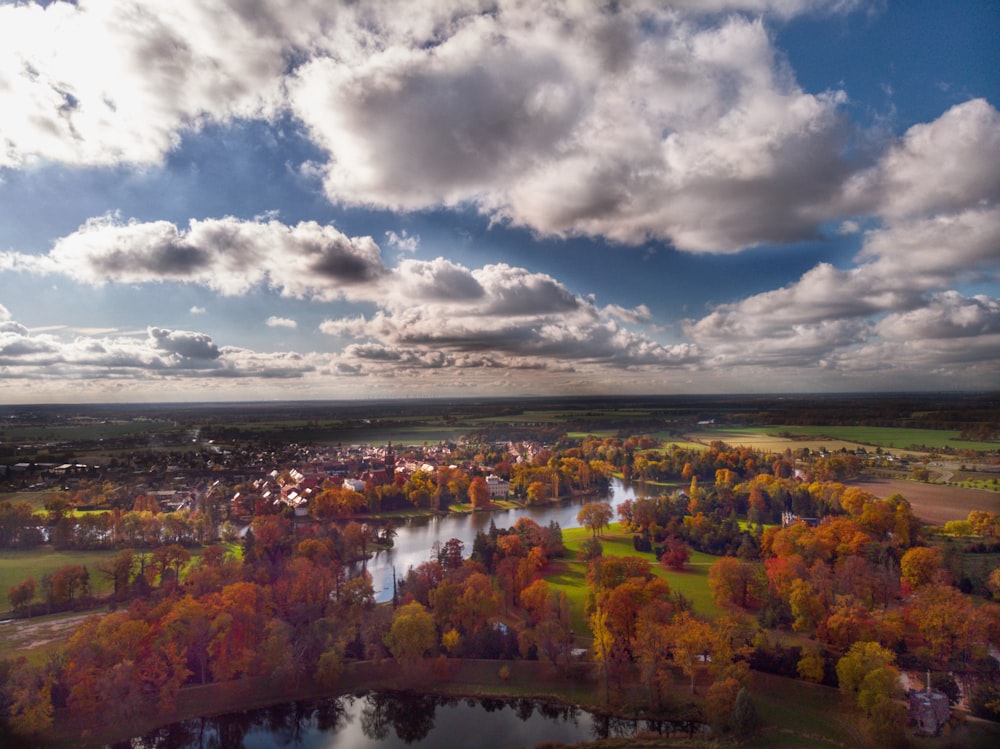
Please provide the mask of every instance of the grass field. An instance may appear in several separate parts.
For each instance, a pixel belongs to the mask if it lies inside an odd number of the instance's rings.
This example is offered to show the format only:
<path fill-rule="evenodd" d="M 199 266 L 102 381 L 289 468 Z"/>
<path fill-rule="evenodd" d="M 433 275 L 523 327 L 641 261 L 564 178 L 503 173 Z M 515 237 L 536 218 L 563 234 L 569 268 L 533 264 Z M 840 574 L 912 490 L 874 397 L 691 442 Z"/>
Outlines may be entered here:
<path fill-rule="evenodd" d="M 0 492 L 0 502 L 6 501 L 15 504 L 22 502 L 26 502 L 32 506 L 36 511 L 44 509 L 44 502 L 53 492 L 49 490 L 43 491 Z"/>
<path fill-rule="evenodd" d="M 90 574 L 91 592 L 98 597 L 111 592 L 109 581 L 98 572 L 98 565 L 103 561 L 117 554 L 117 550 L 79 551 L 57 551 L 48 546 L 34 549 L 21 551 L 7 550 L 0 551 L 0 612 L 8 609 L 7 595 L 10 587 L 32 576 L 40 584 L 42 576 L 66 565 L 85 565 Z M 229 553 L 239 558 L 243 551 L 238 543 L 225 544 Z M 191 564 L 196 562 L 201 552 L 200 548 L 189 549 L 191 553 Z M 36 602 L 42 598 L 40 587 L 36 593 Z M 182 572 L 182 578 L 186 571 L 186 567 Z"/>
<path fill-rule="evenodd" d="M 113 556 L 117 551 L 54 551 L 49 546 L 35 549 L 20 551 L 4 550 L 0 552 L 0 610 L 8 609 L 7 594 L 11 586 L 32 576 L 39 584 L 42 576 L 67 564 L 85 565 L 90 573 L 90 580 L 93 592 L 98 595 L 108 593 L 110 584 L 97 571 L 97 566 L 100 562 Z M 36 596 L 42 595 L 40 589 Z"/>
<path fill-rule="evenodd" d="M 654 574 L 668 582 L 672 590 L 680 592 L 692 602 L 697 613 L 714 618 L 722 613 L 712 599 L 707 579 L 709 566 L 718 558 L 693 551 L 688 571 L 682 572 L 673 572 L 659 565 L 652 553 L 637 552 L 632 545 L 632 534 L 623 531 L 619 523 L 615 523 L 600 538 L 604 556 L 637 556 L 649 560 L 653 567 Z M 563 539 L 567 549 L 567 558 L 551 564 L 545 577 L 553 590 L 566 593 L 570 603 L 574 632 L 579 635 L 590 636 L 589 626 L 584 611 L 587 598 L 586 572 L 587 564 L 577 558 L 582 544 L 592 533 L 586 528 L 563 529 Z"/>

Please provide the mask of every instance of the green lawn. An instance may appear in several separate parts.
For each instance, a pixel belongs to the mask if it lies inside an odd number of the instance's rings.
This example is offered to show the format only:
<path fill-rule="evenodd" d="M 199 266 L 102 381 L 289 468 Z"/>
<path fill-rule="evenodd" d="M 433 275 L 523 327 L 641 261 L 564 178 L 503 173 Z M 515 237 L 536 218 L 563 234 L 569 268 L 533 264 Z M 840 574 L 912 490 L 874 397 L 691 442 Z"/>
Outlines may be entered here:
<path fill-rule="evenodd" d="M 7 594 L 11 586 L 33 576 L 39 585 L 36 594 L 36 601 L 43 599 L 40 584 L 42 576 L 66 565 L 85 565 L 90 573 L 90 583 L 94 595 L 105 595 L 111 592 L 110 582 L 99 573 L 97 568 L 99 563 L 115 555 L 118 550 L 80 551 L 56 551 L 49 547 L 42 547 L 35 549 L 22 551 L 0 550 L 0 612 L 8 609 Z M 240 558 L 243 548 L 237 543 L 224 544 L 230 554 Z M 200 548 L 188 549 L 191 553 L 191 564 L 197 560 L 201 552 Z"/>
<path fill-rule="evenodd" d="M 86 566 L 90 573 L 92 590 L 98 594 L 108 593 L 109 584 L 97 571 L 97 565 L 102 561 L 114 555 L 117 551 L 54 551 L 49 546 L 35 549 L 20 551 L 4 550 L 0 552 L 0 610 L 8 609 L 7 596 L 10 587 L 30 577 L 34 577 L 39 585 L 43 575 L 69 564 Z M 41 595 L 40 588 L 36 594 L 36 601 Z"/>
<path fill-rule="evenodd" d="M 709 567 L 718 557 L 693 551 L 687 572 L 673 572 L 659 564 L 652 553 L 637 552 L 632 545 L 632 534 L 624 531 L 619 523 L 615 523 L 599 538 L 605 556 L 637 556 L 650 560 L 654 574 L 668 582 L 672 590 L 680 592 L 692 602 L 697 613 L 714 618 L 723 612 L 713 601 L 707 579 Z M 570 602 L 574 633 L 589 636 L 589 628 L 584 611 L 588 592 L 586 582 L 586 563 L 577 559 L 582 544 L 592 533 L 586 528 L 563 529 L 563 539 L 567 549 L 567 557 L 550 565 L 545 577 L 553 590 L 565 592 Z"/>
<path fill-rule="evenodd" d="M 832 688 L 808 683 L 798 680 L 753 672 L 751 693 L 763 723 L 760 735 L 743 745 L 750 747 L 799 749 L 856 746 L 860 743 L 856 731 L 856 721 L 841 707 L 839 690 Z"/>

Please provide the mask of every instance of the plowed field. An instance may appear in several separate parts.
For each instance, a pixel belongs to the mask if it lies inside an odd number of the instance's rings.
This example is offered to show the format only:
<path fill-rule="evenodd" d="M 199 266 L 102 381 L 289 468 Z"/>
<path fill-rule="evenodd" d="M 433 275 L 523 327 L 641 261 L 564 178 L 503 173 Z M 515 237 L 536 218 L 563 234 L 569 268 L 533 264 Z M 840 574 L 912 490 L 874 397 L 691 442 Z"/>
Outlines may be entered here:
<path fill-rule="evenodd" d="M 936 485 L 904 480 L 880 479 L 850 482 L 882 498 L 886 498 L 897 492 L 910 502 L 916 515 L 928 524 L 940 525 L 949 520 L 958 520 L 965 519 L 971 510 L 982 510 L 1000 513 L 1000 494 L 994 492 Z"/>

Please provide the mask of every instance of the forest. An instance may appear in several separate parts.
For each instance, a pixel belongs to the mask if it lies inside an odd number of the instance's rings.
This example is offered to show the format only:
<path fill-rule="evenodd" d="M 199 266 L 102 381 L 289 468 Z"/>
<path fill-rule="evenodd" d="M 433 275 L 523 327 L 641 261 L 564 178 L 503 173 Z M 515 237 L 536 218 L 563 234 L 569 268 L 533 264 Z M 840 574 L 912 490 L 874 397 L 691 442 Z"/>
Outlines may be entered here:
<path fill-rule="evenodd" d="M 331 480 L 318 485 L 307 514 L 259 500 L 244 482 L 207 492 L 193 507 L 170 510 L 148 493 L 83 476 L 72 491 L 50 491 L 39 502 L 0 501 L 0 549 L 99 550 L 97 566 L 69 565 L 9 585 L 6 598 L 15 621 L 28 622 L 64 611 L 87 615 L 57 646 L 39 652 L 7 653 L 0 663 L 0 705 L 8 738 L 43 745 L 73 736 L 115 741 L 186 716 L 178 708 L 186 691 L 206 687 L 224 706 L 226 684 L 270 682 L 295 695 L 342 695 L 380 674 L 386 685 L 427 690 L 448 682 L 460 664 L 482 664 L 501 689 L 518 663 L 539 664 L 548 696 L 559 698 L 560 684 L 589 683 L 586 703 L 614 714 L 660 717 L 693 713 L 719 741 L 765 740 L 771 730 L 764 695 L 754 692 L 754 674 L 769 674 L 835 689 L 849 736 L 871 746 L 906 746 L 912 739 L 900 673 L 928 674 L 954 708 L 945 735 L 967 736 L 966 716 L 1000 719 L 1000 667 L 989 651 L 1000 644 L 1000 523 L 997 512 L 973 510 L 941 527 L 925 524 L 903 494 L 881 497 L 852 484 L 867 468 L 854 453 L 769 452 L 715 441 L 696 447 L 649 434 L 572 436 L 564 432 L 557 441 L 535 444 L 522 460 L 494 442 L 462 441 L 436 471 L 424 468 L 359 492 Z M 522 518 L 508 528 L 492 523 L 467 546 L 457 538 L 436 543 L 422 564 L 399 571 L 389 601 L 378 602 L 370 579 L 355 563 L 391 545 L 398 511 L 490 511 L 508 502 L 526 505 L 577 500 L 577 529 Z M 620 504 L 616 515 L 601 497 L 611 477 L 642 483 L 653 491 Z M 709 568 L 701 580 L 712 606 L 697 605 L 683 591 L 701 563 Z M 510 500 L 496 500 L 482 493 L 485 473 L 510 481 Z"/>

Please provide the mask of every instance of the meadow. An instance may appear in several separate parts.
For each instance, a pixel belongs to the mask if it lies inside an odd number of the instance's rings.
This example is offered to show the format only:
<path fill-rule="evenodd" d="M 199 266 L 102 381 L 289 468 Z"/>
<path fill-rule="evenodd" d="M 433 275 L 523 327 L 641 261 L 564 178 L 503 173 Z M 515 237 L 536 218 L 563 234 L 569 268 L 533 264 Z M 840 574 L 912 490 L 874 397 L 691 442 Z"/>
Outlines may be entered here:
<path fill-rule="evenodd" d="M 693 550 L 687 571 L 679 572 L 671 571 L 659 564 L 652 552 L 638 552 L 633 547 L 632 534 L 625 531 L 619 523 L 613 523 L 599 538 L 605 556 L 636 556 L 649 560 L 655 575 L 667 581 L 672 591 L 677 591 L 691 601 L 697 613 L 712 618 L 721 615 L 722 611 L 713 601 L 708 584 L 708 568 L 719 558 Z M 585 528 L 563 529 L 563 538 L 567 551 L 566 558 L 552 562 L 545 572 L 545 578 L 554 591 L 565 592 L 569 600 L 574 634 L 590 637 L 590 630 L 585 611 L 588 590 L 586 582 L 587 563 L 579 558 L 581 547 L 584 541 L 592 535 L 590 530 Z"/>
<path fill-rule="evenodd" d="M 100 575 L 97 568 L 99 563 L 115 555 L 117 551 L 57 551 L 46 546 L 29 550 L 0 550 L 0 610 L 7 609 L 7 595 L 10 587 L 30 577 L 34 578 L 39 585 L 42 577 L 65 565 L 84 565 L 90 573 L 90 584 L 94 595 L 107 594 L 110 590 L 110 583 Z M 41 597 L 40 589 L 36 596 Z"/>

